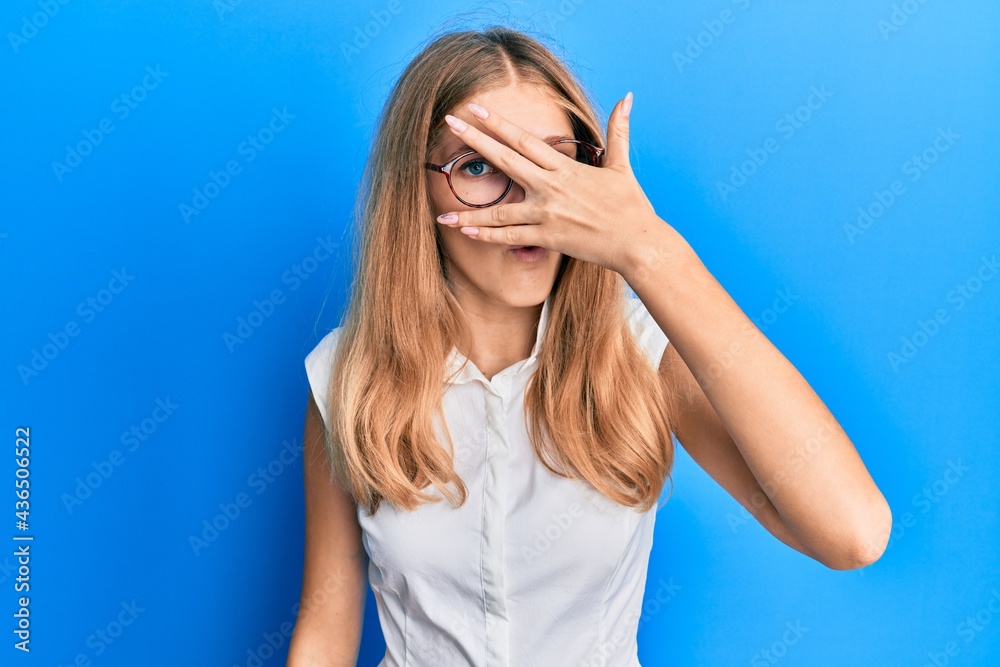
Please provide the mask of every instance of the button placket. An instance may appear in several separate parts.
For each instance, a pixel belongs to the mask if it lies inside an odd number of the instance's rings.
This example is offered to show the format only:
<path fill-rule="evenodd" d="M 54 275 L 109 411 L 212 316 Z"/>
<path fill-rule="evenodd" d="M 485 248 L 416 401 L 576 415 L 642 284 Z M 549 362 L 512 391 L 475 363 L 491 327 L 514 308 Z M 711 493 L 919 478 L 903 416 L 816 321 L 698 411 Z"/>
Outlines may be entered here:
<path fill-rule="evenodd" d="M 502 399 L 504 406 L 506 406 L 506 402 L 510 395 L 512 383 L 510 374 L 505 374 L 498 377 L 499 386 L 495 386 L 495 389 Z"/>
<path fill-rule="evenodd" d="M 482 575 L 484 590 L 484 610 L 486 614 L 486 663 L 491 667 L 506 667 L 508 663 L 509 620 L 506 599 L 506 556 L 505 551 L 509 445 L 504 406 L 506 398 L 488 392 L 485 396 L 487 407 L 487 469 L 482 522 Z"/>

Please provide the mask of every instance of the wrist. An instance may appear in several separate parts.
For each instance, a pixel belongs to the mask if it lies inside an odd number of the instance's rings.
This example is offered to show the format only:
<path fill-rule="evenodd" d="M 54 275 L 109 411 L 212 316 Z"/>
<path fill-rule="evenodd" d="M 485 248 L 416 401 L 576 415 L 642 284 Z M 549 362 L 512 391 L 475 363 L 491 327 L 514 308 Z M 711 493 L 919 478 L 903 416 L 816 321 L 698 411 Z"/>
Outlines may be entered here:
<path fill-rule="evenodd" d="M 626 252 L 626 266 L 620 273 L 632 289 L 638 294 L 646 289 L 648 284 L 653 283 L 663 286 L 668 274 L 678 275 L 676 271 L 671 271 L 670 267 L 678 267 L 688 263 L 700 261 L 687 241 L 670 225 L 655 215 L 641 232 L 635 235 Z"/>

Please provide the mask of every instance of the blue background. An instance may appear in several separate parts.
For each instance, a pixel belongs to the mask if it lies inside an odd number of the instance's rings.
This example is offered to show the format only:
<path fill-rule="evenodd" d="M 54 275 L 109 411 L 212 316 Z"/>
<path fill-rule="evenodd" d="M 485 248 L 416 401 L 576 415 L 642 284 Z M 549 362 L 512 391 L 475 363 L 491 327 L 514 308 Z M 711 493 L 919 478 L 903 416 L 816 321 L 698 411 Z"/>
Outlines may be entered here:
<path fill-rule="evenodd" d="M 1000 279 L 988 262 L 998 254 L 1000 8 L 980 1 L 793 3 L 719 0 L 695 3 L 545 1 L 483 6 L 460 2 L 220 2 L 164 3 L 15 0 L 0 9 L 3 102 L 0 255 L 2 286 L 2 426 L 9 448 L 17 426 L 31 426 L 31 655 L 14 650 L 14 470 L 10 449 L 2 464 L 3 546 L 0 557 L 2 664 L 95 665 L 282 665 L 300 588 L 303 527 L 301 439 L 307 388 L 302 359 L 325 332 L 338 325 L 351 275 L 348 225 L 376 114 L 397 76 L 433 32 L 503 21 L 550 36 L 607 113 L 628 90 L 634 91 L 631 164 L 658 213 L 685 236 L 723 286 L 799 369 L 841 421 L 894 510 L 894 537 L 881 561 L 860 571 L 833 572 L 775 540 L 678 448 L 674 496 L 659 512 L 639 641 L 643 665 L 981 665 L 1000 660 L 1000 564 L 997 557 Z M 369 596 L 360 664 L 375 665 L 384 651 L 373 598 Z M 268 657 L 267 636 L 280 647 Z"/>

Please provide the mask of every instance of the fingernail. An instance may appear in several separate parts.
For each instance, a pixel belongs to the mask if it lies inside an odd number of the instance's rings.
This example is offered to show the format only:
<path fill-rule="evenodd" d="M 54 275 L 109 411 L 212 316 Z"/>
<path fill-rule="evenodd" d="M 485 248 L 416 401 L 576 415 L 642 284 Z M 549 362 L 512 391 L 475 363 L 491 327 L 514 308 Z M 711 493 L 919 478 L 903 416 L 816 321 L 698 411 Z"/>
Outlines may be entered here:
<path fill-rule="evenodd" d="M 457 222 L 458 218 L 457 214 L 453 213 L 448 213 L 437 216 L 437 221 L 447 224 Z"/>
<path fill-rule="evenodd" d="M 463 121 L 451 115 L 446 115 L 445 119 L 448 124 L 459 132 L 463 131 L 467 129 L 467 124 Z"/>
<path fill-rule="evenodd" d="M 474 227 L 463 227 L 460 231 L 465 234 L 469 236 L 478 236 L 479 232 L 478 228 Z"/>
<path fill-rule="evenodd" d="M 482 119 L 487 119 L 490 113 L 485 108 L 474 103 L 469 103 L 468 107 L 475 117 Z"/>
<path fill-rule="evenodd" d="M 633 96 L 631 90 L 626 94 L 624 103 L 622 109 L 622 113 L 623 117 L 628 118 L 632 107 Z"/>

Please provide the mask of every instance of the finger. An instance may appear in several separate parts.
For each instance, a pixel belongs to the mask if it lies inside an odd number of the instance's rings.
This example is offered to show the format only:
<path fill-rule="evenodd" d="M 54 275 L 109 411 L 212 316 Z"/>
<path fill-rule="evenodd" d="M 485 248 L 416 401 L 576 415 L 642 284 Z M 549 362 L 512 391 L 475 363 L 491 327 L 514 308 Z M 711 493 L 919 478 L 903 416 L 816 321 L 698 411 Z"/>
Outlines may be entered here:
<path fill-rule="evenodd" d="M 608 149 L 605 161 L 605 167 L 622 167 L 630 170 L 629 151 L 629 116 L 632 104 L 632 95 L 631 90 L 616 106 L 609 120 L 608 129 Z"/>
<path fill-rule="evenodd" d="M 539 138 L 495 112 L 470 102 L 467 106 L 482 126 L 496 134 L 503 142 L 544 169 L 553 170 L 560 166 L 560 161 L 567 156 Z"/>
<path fill-rule="evenodd" d="M 533 162 L 521 154 L 513 147 L 502 144 L 478 129 L 450 115 L 445 116 L 453 133 L 462 138 L 466 145 L 475 150 L 484 157 L 495 167 L 508 176 L 522 184 L 532 184 L 537 182 L 537 177 L 544 173 L 543 168 Z M 457 120 L 462 124 L 459 128 L 452 124 L 449 118 Z"/>
<path fill-rule="evenodd" d="M 471 238 L 499 245 L 524 246 L 546 246 L 539 225 L 515 225 L 500 227 L 485 227 L 469 226 L 463 227 L 460 231 Z"/>
<path fill-rule="evenodd" d="M 484 208 L 447 212 L 438 216 L 437 221 L 442 224 L 455 227 L 471 226 L 482 227 L 500 227 L 509 225 L 532 224 L 528 221 L 525 209 L 527 205 L 521 202 L 497 205 Z"/>

